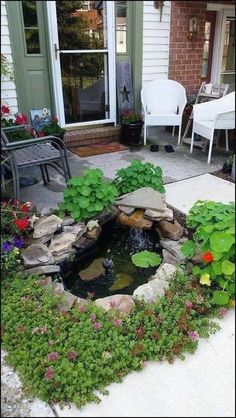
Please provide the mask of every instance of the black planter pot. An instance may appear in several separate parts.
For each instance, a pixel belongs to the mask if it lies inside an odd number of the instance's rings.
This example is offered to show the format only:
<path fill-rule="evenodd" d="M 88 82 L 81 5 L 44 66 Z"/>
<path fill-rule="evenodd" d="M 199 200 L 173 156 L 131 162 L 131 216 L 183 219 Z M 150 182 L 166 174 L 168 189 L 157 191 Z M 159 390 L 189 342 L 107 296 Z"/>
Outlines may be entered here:
<path fill-rule="evenodd" d="M 132 145 L 140 145 L 140 137 L 142 129 L 143 123 L 142 121 L 139 122 L 126 124 L 122 124 L 121 129 L 121 141 L 123 144 Z"/>

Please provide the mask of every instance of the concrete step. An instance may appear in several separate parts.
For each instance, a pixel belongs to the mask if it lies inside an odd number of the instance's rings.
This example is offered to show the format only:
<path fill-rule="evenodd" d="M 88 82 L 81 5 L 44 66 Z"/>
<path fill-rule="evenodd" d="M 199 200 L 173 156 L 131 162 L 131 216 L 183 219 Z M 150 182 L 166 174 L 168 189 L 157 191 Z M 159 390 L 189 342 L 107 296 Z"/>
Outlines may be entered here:
<path fill-rule="evenodd" d="M 107 143 L 119 140 L 120 134 L 120 125 L 116 126 L 100 127 L 84 129 L 73 131 L 69 131 L 64 134 L 64 143 L 68 148 L 94 144 Z"/>

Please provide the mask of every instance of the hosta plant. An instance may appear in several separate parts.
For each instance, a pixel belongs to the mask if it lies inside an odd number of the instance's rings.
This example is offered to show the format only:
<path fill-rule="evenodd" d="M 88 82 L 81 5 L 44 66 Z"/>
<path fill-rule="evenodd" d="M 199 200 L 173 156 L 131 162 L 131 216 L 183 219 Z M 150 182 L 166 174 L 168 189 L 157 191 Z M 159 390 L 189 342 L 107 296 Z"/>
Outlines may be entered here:
<path fill-rule="evenodd" d="M 99 169 L 87 169 L 82 176 L 74 177 L 69 180 L 67 189 L 64 192 L 64 199 L 60 207 L 59 216 L 64 216 L 65 214 L 69 214 L 77 221 L 90 219 L 109 207 L 114 201 L 118 194 L 115 185 L 103 179 L 103 172 Z"/>
<path fill-rule="evenodd" d="M 154 167 L 154 165 L 150 163 L 143 163 L 139 160 L 133 160 L 131 164 L 126 168 L 119 169 L 117 172 L 117 175 L 114 181 L 120 195 L 131 192 L 138 189 L 142 187 L 150 187 L 159 192 L 164 194 L 165 190 L 163 184 L 162 173 L 162 169 L 159 167 Z"/>
<path fill-rule="evenodd" d="M 181 249 L 183 254 L 187 257 L 191 258 L 197 253 L 201 255 L 202 259 L 202 265 L 193 267 L 193 274 L 199 277 L 202 285 L 212 286 L 216 289 L 213 293 L 213 300 L 216 304 L 223 305 L 227 305 L 230 299 L 235 298 L 235 284 L 234 280 L 235 266 L 234 262 L 235 258 L 235 203 L 226 204 L 210 201 L 198 201 L 191 209 L 187 217 L 187 226 L 195 231 L 193 236 L 195 240 L 189 240 L 183 244 Z"/>

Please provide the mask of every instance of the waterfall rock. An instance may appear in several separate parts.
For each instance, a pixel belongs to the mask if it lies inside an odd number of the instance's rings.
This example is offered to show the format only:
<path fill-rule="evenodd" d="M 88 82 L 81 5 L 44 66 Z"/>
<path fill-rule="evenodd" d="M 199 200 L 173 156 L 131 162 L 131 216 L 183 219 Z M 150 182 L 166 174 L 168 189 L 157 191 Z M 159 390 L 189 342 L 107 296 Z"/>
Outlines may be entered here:
<path fill-rule="evenodd" d="M 122 206 L 126 206 L 130 207 L 143 209 L 162 210 L 164 211 L 166 207 L 164 200 L 165 198 L 164 194 L 160 193 L 156 191 L 150 187 L 144 187 L 138 189 L 134 191 L 121 196 L 116 200 L 115 205 Z"/>
<path fill-rule="evenodd" d="M 157 210 L 151 210 L 149 209 L 145 210 L 144 216 L 154 221 L 163 221 L 161 220 L 169 221 L 173 221 L 173 210 L 169 208 L 166 207 L 163 211 Z"/>
<path fill-rule="evenodd" d="M 107 311 L 111 309 L 113 309 L 126 314 L 130 314 L 131 311 L 135 305 L 132 296 L 127 295 L 117 294 L 118 295 L 114 295 L 99 299 L 95 300 L 95 304 L 101 307 L 105 310 Z"/>
<path fill-rule="evenodd" d="M 85 234 L 87 230 L 87 228 L 85 224 L 81 222 L 79 222 L 73 225 L 64 226 L 63 228 L 63 232 L 68 232 L 66 233 L 74 234 L 75 236 L 75 240 L 77 240 Z"/>
<path fill-rule="evenodd" d="M 127 225 L 133 228 L 150 229 L 152 228 L 153 223 L 151 220 L 147 219 L 144 218 L 144 210 L 140 209 L 138 209 L 130 215 L 126 215 L 126 214 L 122 212 L 119 214 L 117 219 L 121 224 L 126 225 Z"/>
<path fill-rule="evenodd" d="M 39 238 L 46 235 L 52 234 L 60 228 L 64 220 L 54 214 L 47 217 L 43 217 L 38 220 L 34 223 L 34 227 L 33 238 Z"/>
<path fill-rule="evenodd" d="M 123 211 L 126 215 L 130 215 L 135 209 L 136 208 L 125 206 L 118 206 L 118 208 L 122 213 Z"/>
<path fill-rule="evenodd" d="M 184 231 L 184 229 L 179 223 L 175 221 L 175 223 L 171 223 L 167 221 L 160 221 L 158 224 L 158 228 L 160 229 L 161 233 L 164 237 L 169 238 L 172 240 L 178 241 L 183 235 Z"/>

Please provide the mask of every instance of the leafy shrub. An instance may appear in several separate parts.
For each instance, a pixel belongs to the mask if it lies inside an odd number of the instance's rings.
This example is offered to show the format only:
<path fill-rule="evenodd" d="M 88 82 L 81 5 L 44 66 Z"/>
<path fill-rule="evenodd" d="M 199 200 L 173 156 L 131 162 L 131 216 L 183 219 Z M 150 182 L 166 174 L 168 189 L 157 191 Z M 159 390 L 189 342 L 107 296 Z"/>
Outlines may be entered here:
<path fill-rule="evenodd" d="M 164 194 L 165 190 L 163 185 L 162 174 L 162 169 L 159 167 L 154 167 L 154 165 L 150 163 L 143 163 L 139 160 L 133 160 L 131 164 L 126 168 L 120 169 L 117 171 L 117 175 L 114 181 L 120 195 L 131 192 L 142 187 L 150 187 L 159 192 Z"/>
<path fill-rule="evenodd" d="M 187 226 L 195 230 L 194 237 L 194 241 L 190 240 L 183 244 L 182 249 L 182 253 L 187 257 L 191 258 L 197 253 L 202 255 L 203 267 L 195 266 L 192 273 L 200 277 L 200 283 L 210 286 L 212 284 L 222 290 L 215 290 L 213 294 L 213 300 L 216 304 L 225 305 L 229 302 L 229 299 L 235 297 L 235 288 L 234 277 L 235 267 L 234 263 L 235 257 L 235 203 L 226 204 L 210 201 L 198 201 L 191 209 L 187 217 Z"/>
<path fill-rule="evenodd" d="M 124 316 L 113 308 L 107 313 L 90 301 L 86 306 L 75 306 L 67 313 L 59 313 L 57 309 L 58 298 L 50 293 L 50 288 L 43 287 L 45 280 L 30 276 L 24 280 L 17 278 L 4 286 L 2 310 L 3 347 L 7 350 L 9 362 L 18 372 L 29 393 L 47 402 L 74 402 L 78 408 L 90 401 L 100 401 L 95 391 L 103 393 L 106 386 L 115 381 L 119 382 L 129 371 L 143 369 L 146 360 L 167 360 L 171 363 L 177 357 L 184 359 L 184 354 L 196 350 L 199 337 L 207 337 L 219 327 L 209 319 L 220 310 L 210 305 L 210 289 L 198 286 L 182 275 L 178 275 L 171 283 L 166 295 L 150 305 L 137 300 L 131 315 Z"/>
<path fill-rule="evenodd" d="M 68 213 L 77 221 L 90 219 L 109 207 L 111 203 L 113 203 L 118 193 L 115 186 L 102 178 L 104 173 L 99 169 L 89 169 L 84 171 L 84 175 L 79 177 L 74 177 L 68 181 L 68 187 L 64 192 L 64 200 L 60 207 L 60 216 L 64 216 L 65 213 Z"/>

